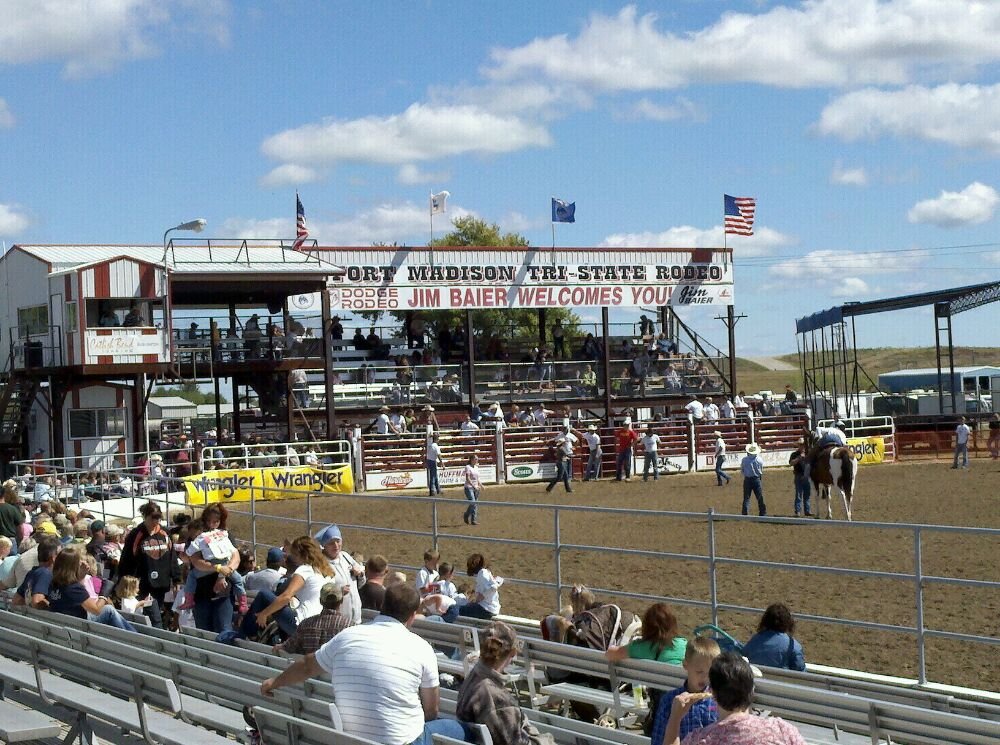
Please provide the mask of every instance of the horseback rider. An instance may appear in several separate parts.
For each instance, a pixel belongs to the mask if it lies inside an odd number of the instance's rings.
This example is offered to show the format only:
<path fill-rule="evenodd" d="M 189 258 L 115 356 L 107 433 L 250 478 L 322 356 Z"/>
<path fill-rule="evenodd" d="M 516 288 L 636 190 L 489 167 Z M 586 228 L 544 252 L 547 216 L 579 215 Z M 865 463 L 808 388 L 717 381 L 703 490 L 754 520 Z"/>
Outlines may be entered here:
<path fill-rule="evenodd" d="M 816 458 L 825 448 L 833 446 L 842 447 L 848 445 L 843 421 L 838 418 L 831 427 L 818 426 L 812 431 L 806 430 L 806 440 L 812 444 L 804 460 L 805 477 L 808 478 L 812 466 Z"/>

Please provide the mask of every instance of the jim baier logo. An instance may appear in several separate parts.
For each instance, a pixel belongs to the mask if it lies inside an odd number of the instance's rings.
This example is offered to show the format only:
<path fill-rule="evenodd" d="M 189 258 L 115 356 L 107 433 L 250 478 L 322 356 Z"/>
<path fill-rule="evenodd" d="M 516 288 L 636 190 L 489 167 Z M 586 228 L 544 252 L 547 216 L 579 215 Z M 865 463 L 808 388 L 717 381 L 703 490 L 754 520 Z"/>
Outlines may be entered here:
<path fill-rule="evenodd" d="M 681 289 L 676 301 L 677 304 L 713 304 L 713 298 L 707 289 L 702 288 L 691 285 L 683 285 Z"/>

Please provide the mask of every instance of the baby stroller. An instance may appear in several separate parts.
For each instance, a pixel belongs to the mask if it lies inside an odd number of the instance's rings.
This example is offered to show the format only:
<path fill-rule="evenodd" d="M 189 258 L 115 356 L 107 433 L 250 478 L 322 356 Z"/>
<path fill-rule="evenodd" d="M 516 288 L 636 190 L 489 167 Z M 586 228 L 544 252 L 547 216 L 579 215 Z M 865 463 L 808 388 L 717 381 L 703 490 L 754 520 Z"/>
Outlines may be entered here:
<path fill-rule="evenodd" d="M 695 628 L 693 634 L 697 636 L 710 638 L 715 640 L 723 652 L 728 651 L 742 652 L 744 644 L 730 635 L 719 627 L 712 624 L 705 624 Z"/>

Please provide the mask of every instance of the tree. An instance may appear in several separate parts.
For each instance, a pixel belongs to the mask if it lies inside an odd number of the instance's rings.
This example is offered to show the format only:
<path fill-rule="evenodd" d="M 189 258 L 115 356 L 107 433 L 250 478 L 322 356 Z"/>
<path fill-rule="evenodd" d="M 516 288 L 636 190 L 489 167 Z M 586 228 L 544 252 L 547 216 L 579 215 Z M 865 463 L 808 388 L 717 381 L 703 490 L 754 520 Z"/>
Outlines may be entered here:
<path fill-rule="evenodd" d="M 473 330 L 476 337 L 484 341 L 495 335 L 505 343 L 517 339 L 538 340 L 538 326 L 539 314 L 536 309 L 516 308 L 512 309 L 480 309 L 472 311 Z M 430 242 L 429 247 L 475 246 L 517 247 L 531 245 L 525 237 L 516 233 L 503 233 L 499 225 L 473 216 L 463 216 L 452 220 L 453 230 L 440 238 Z M 418 312 L 425 323 L 426 332 L 433 340 L 439 330 L 447 326 L 452 329 L 465 324 L 465 311 L 447 310 L 423 310 Z M 573 343 L 577 335 L 573 329 L 581 321 L 574 312 L 563 308 L 548 308 L 545 313 L 546 333 L 558 319 L 566 328 L 565 335 L 568 349 Z M 404 324 L 408 313 L 401 311 L 392 311 L 391 316 Z"/>
<path fill-rule="evenodd" d="M 167 396 L 169 395 L 181 397 L 195 404 L 214 404 L 216 399 L 213 391 L 204 391 L 200 390 L 197 383 L 193 382 L 186 382 L 178 386 L 161 387 L 157 388 L 157 395 Z M 227 399 L 221 394 L 219 398 L 220 403 L 228 403 Z"/>

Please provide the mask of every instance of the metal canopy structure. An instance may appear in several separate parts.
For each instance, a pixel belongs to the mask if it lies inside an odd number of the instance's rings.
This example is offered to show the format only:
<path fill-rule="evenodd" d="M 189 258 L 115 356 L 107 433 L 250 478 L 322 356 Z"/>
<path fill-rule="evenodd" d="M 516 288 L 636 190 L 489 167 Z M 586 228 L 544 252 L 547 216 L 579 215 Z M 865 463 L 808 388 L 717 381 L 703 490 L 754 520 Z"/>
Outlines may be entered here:
<path fill-rule="evenodd" d="M 811 400 L 818 396 L 833 399 L 829 402 L 835 409 L 838 398 L 843 397 L 847 410 L 839 413 L 849 417 L 858 408 L 859 380 L 860 367 L 857 358 L 854 317 L 927 306 L 934 306 L 936 360 L 939 404 L 943 413 L 945 408 L 945 386 L 942 361 L 945 354 L 950 374 L 947 385 L 952 413 L 956 412 L 958 391 L 954 388 L 954 352 L 952 330 L 952 316 L 1000 300 L 1000 281 L 998 281 L 864 302 L 852 302 L 812 314 L 796 320 L 797 344 L 806 397 Z"/>

